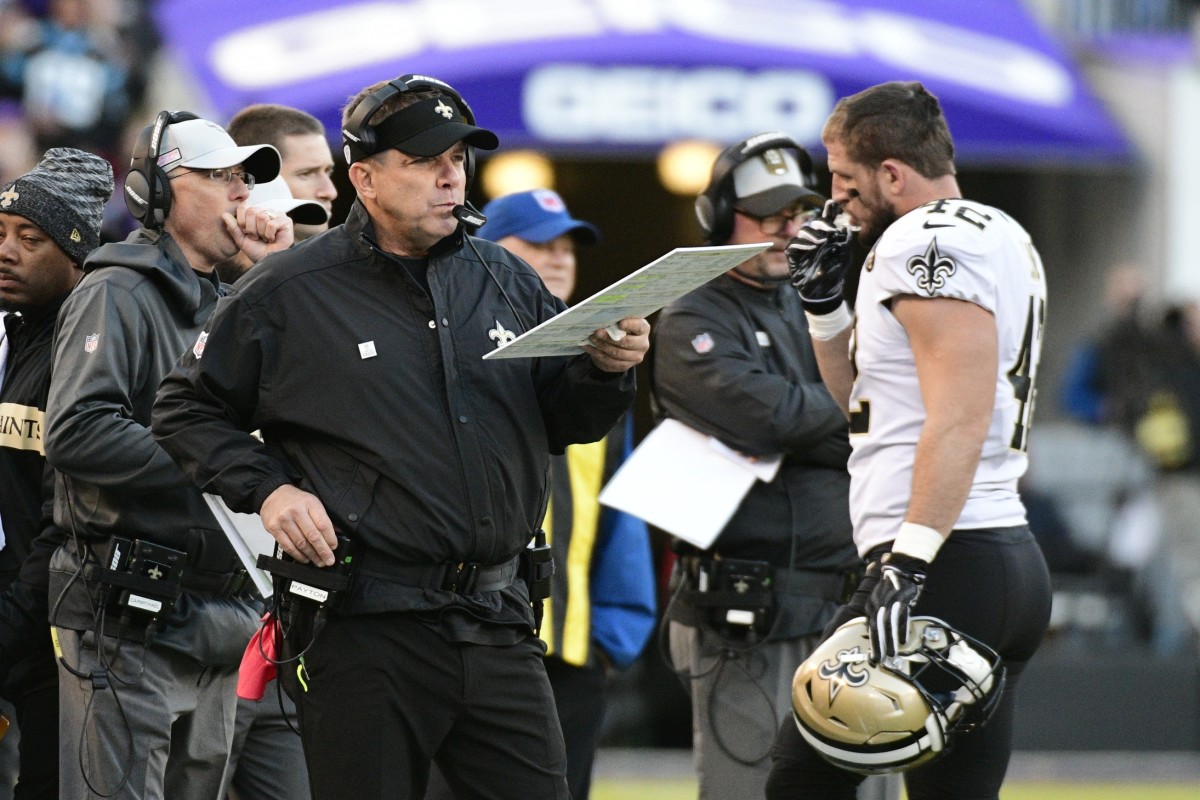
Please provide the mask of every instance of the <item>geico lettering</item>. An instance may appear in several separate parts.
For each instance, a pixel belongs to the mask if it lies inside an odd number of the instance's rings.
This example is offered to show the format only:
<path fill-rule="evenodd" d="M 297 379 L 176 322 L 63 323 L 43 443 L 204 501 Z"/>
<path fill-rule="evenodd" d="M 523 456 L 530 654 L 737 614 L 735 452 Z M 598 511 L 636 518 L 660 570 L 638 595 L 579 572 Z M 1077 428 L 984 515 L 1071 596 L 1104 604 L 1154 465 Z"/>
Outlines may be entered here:
<path fill-rule="evenodd" d="M 755 71 L 727 68 L 594 67 L 579 65 L 556 65 L 535 69 L 524 82 L 522 103 L 525 126 L 533 133 L 551 141 L 594 140 L 634 143 L 689 137 L 731 139 L 765 129 L 790 131 L 799 141 L 816 141 L 836 96 L 824 76 L 803 70 Z"/>
<path fill-rule="evenodd" d="M 242 90 L 274 88 L 358 68 L 411 58 L 423 52 L 446 53 L 491 46 L 526 45 L 530 59 L 517 70 L 542 60 L 539 43 L 568 39 L 585 40 L 630 33 L 651 36 L 679 31 L 718 43 L 736 43 L 777 52 L 784 60 L 791 54 L 816 54 L 840 60 L 872 58 L 920 79 L 934 78 L 1035 104 L 1058 107 L 1070 103 L 1076 91 L 1074 79 L 1064 66 L 1049 56 L 1015 41 L 898 11 L 861 10 L 848 0 L 837 3 L 797 1 L 785 4 L 768 0 L 706 0 L 702 3 L 673 0 L 558 0 L 549 14 L 542 3 L 497 3 L 492 0 L 454 0 L 455 24 L 444 24 L 446 0 L 417 0 L 407 3 L 368 0 L 339 4 L 337 8 L 291 16 L 234 29 L 214 40 L 208 51 L 212 70 L 227 86 Z"/>

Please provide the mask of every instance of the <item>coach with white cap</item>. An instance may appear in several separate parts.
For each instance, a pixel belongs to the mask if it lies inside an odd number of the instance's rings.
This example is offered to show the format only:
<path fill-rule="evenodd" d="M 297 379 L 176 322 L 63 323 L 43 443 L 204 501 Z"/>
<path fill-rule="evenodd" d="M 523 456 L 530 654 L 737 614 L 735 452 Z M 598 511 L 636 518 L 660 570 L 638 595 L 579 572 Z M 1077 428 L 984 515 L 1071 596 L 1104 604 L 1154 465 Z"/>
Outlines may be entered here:
<path fill-rule="evenodd" d="M 53 555 L 50 568 L 50 615 L 60 655 L 60 788 L 62 797 L 216 798 L 233 730 L 238 663 L 257 622 L 255 607 L 243 601 L 246 575 L 199 491 L 150 436 L 150 408 L 159 383 L 183 352 L 203 353 L 201 331 L 222 292 L 213 266 L 241 250 L 255 260 L 292 244 L 292 222 L 285 213 L 249 207 L 249 190 L 278 176 L 281 158 L 271 146 L 238 147 L 220 126 L 189 114 L 163 111 L 136 142 L 124 189 L 128 209 L 143 226 L 124 242 L 102 245 L 84 262 L 84 278 L 62 306 L 56 331 L 53 376 L 46 416 L 45 451 L 56 476 L 54 517 L 68 539 Z"/>

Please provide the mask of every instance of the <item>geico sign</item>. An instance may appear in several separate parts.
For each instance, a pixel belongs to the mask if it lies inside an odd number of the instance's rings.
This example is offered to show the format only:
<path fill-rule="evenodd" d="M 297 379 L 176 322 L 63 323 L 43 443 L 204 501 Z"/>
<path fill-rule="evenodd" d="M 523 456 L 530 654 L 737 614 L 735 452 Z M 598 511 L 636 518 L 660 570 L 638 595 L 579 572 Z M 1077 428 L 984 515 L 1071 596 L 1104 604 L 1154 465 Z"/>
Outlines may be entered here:
<path fill-rule="evenodd" d="M 862 9 L 855 0 L 572 0 L 501 2 L 494 0 L 360 0 L 325 0 L 329 8 L 296 12 L 283 2 L 264 14 L 279 17 L 245 26 L 232 21 L 208 46 L 206 59 L 219 81 L 238 91 L 284 86 L 360 68 L 421 64 L 421 57 L 438 60 L 488 48 L 518 48 L 500 52 L 506 69 L 535 66 L 549 50 L 561 51 L 555 43 L 571 40 L 573 52 L 624 37 L 647 42 L 640 61 L 671 60 L 655 54 L 682 47 L 689 58 L 707 43 L 761 48 L 765 68 L 807 55 L 860 67 L 864 60 L 880 63 L 883 74 L 940 80 L 1034 105 L 1067 106 L 1076 90 L 1072 74 L 1040 47 L 1033 34 L 1018 33 L 1022 41 L 899 10 Z M 486 73 L 493 64 L 482 58 L 477 69 Z"/>
<path fill-rule="evenodd" d="M 579 65 L 552 65 L 531 70 L 522 88 L 522 113 L 526 130 L 548 141 L 598 141 L 638 143 L 685 137 L 730 140 L 761 130 L 786 130 L 801 141 L 818 141 L 821 128 L 836 98 L 828 81 L 822 75 L 800 70 L 756 72 L 732 68 L 598 67 Z"/>

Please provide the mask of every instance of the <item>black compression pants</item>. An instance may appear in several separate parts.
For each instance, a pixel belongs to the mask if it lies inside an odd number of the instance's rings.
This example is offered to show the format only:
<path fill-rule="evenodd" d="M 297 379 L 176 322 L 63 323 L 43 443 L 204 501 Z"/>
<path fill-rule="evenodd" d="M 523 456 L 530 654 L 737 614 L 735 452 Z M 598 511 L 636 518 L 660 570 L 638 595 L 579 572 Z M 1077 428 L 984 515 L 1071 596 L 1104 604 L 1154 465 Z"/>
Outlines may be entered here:
<path fill-rule="evenodd" d="M 1049 622 L 1051 598 L 1049 573 L 1041 553 L 1027 525 L 1014 528 L 954 531 L 933 561 L 914 614 L 934 616 L 996 649 L 1008 672 L 1006 687 L 993 718 L 982 728 L 956 738 L 951 752 L 904 774 L 909 800 L 997 800 L 1011 754 L 1015 703 L 1020 673 L 1040 643 Z M 802 738 L 792 719 L 782 724 L 772 752 L 772 772 L 766 788 L 767 800 L 851 800 L 864 776 L 837 768 L 820 757 Z M 861 604 L 867 595 L 860 589 L 849 606 L 843 608 L 826 633 L 853 617 L 862 616 Z"/>

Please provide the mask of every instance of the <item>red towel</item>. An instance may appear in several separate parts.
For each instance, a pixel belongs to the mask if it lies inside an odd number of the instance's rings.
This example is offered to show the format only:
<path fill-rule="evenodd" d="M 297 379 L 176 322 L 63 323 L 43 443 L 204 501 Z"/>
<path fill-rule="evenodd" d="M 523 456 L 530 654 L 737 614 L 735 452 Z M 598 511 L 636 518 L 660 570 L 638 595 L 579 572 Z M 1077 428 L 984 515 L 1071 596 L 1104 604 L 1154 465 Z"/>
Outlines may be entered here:
<path fill-rule="evenodd" d="M 240 665 L 237 692 L 238 698 L 256 701 L 261 701 L 265 693 L 267 684 L 276 677 L 277 671 L 276 666 L 272 661 L 277 660 L 275 641 L 276 620 L 268 614 L 263 617 L 263 623 L 250 640 Z"/>

